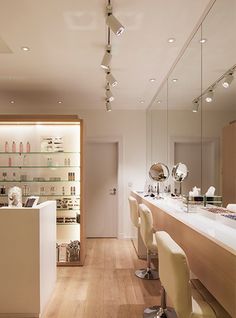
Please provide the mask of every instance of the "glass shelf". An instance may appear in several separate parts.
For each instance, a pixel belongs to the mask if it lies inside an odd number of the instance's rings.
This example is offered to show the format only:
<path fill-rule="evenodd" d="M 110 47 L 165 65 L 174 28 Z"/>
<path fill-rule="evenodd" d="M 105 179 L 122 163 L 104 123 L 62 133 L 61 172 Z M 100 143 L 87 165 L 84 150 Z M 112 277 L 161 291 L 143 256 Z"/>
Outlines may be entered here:
<path fill-rule="evenodd" d="M 55 223 L 58 225 L 79 225 L 81 224 L 77 222 L 73 222 L 69 223 L 70 222 L 66 223 Z"/>
<path fill-rule="evenodd" d="M 81 210 L 79 209 L 75 209 L 61 208 L 57 208 L 57 212 L 62 211 L 71 211 L 69 212 L 73 211 L 77 212 Z"/>
<path fill-rule="evenodd" d="M 22 197 L 36 196 L 41 197 L 66 197 L 64 198 L 69 197 L 73 197 L 80 198 L 80 196 L 78 195 L 70 195 L 64 194 L 66 195 L 56 194 L 30 194 L 26 195 L 22 195 Z M 0 197 L 8 197 L 8 194 L 0 194 Z"/>
<path fill-rule="evenodd" d="M 24 180 L 0 180 L 0 183 L 32 183 L 30 182 L 37 183 L 41 183 L 48 182 L 53 183 L 57 182 L 66 183 L 78 183 L 81 181 L 79 180 L 70 181 L 68 180 L 59 180 L 55 181 L 51 180 L 38 181 L 30 180 L 22 181 Z"/>
<path fill-rule="evenodd" d="M 28 169 L 29 168 L 50 168 L 48 169 L 57 168 L 80 168 L 80 166 L 65 166 L 61 165 L 63 166 L 0 166 L 0 168 L 8 169 L 11 168 Z"/>
<path fill-rule="evenodd" d="M 80 154 L 80 152 L 0 152 L 0 155 L 22 155 L 26 154 L 24 155 L 37 154 L 41 154 L 39 155 L 44 154 Z"/>

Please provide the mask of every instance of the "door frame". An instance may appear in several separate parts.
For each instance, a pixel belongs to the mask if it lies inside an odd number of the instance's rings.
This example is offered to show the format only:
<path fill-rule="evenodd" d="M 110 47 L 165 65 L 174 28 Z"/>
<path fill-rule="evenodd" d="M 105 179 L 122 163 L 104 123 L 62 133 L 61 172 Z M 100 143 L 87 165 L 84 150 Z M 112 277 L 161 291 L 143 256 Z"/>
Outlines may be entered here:
<path fill-rule="evenodd" d="M 85 152 L 85 160 L 87 155 L 86 148 L 86 144 L 93 143 L 99 144 L 100 143 L 116 143 L 117 145 L 117 194 L 116 219 L 116 237 L 120 239 L 124 236 L 121 232 L 122 226 L 122 217 L 124 209 L 123 199 L 124 195 L 123 178 L 123 138 L 119 136 L 106 136 L 102 137 L 90 137 L 86 138 L 85 145 L 84 154 Z M 86 201 L 85 203 L 85 212 L 86 210 Z M 85 161 L 85 167 L 86 165 L 86 159 Z M 85 184 L 86 182 L 86 176 L 85 178 Z M 86 172 L 86 167 L 85 170 Z"/>

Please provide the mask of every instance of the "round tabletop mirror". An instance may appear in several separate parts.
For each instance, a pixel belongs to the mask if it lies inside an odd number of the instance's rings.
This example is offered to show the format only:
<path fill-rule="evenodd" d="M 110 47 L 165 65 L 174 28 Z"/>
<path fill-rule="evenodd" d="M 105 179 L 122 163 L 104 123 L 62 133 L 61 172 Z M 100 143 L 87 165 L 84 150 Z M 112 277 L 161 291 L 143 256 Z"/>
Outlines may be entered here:
<path fill-rule="evenodd" d="M 182 183 L 186 178 L 187 177 L 189 172 L 186 165 L 180 162 L 181 163 L 177 163 L 172 169 L 172 175 L 173 179 L 177 182 L 179 182 L 179 194 L 176 193 L 178 192 L 175 192 L 176 194 L 182 196 Z"/>
<path fill-rule="evenodd" d="M 181 163 L 177 163 L 173 168 L 172 171 L 172 175 L 173 179 L 177 182 L 182 182 L 188 175 L 188 170 L 186 165 L 180 162 Z"/>
<path fill-rule="evenodd" d="M 155 163 L 150 167 L 149 174 L 150 178 L 155 181 L 159 182 L 163 182 L 168 179 L 169 175 L 169 170 L 167 166 L 165 164 L 161 163 Z"/>

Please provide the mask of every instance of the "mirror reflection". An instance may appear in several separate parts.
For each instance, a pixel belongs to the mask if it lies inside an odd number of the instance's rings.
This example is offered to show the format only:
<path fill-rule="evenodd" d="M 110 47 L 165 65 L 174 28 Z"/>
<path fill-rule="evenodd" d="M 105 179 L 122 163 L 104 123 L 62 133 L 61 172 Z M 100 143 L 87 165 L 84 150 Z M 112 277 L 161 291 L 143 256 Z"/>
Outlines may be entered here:
<path fill-rule="evenodd" d="M 163 182 L 167 180 L 169 176 L 169 171 L 168 166 L 162 163 L 155 163 L 150 167 L 149 174 L 150 178 L 155 181 L 159 182 Z"/>
<path fill-rule="evenodd" d="M 182 195 L 182 183 L 187 177 L 189 172 L 186 165 L 180 162 L 181 163 L 176 164 L 172 169 L 172 178 L 173 178 L 175 182 L 179 183 L 179 195 Z"/>
<path fill-rule="evenodd" d="M 236 29 L 236 0 L 227 0 L 223 1 L 216 1 L 208 14 L 192 38 L 183 54 L 169 75 L 162 88 L 157 94 L 155 101 L 147 112 L 152 118 L 150 144 L 149 151 L 152 162 L 159 161 L 165 162 L 169 167 L 173 167 L 179 162 L 185 163 L 190 173 L 183 184 L 183 194 L 187 194 L 194 186 L 201 189 L 201 194 L 205 194 L 210 185 L 216 188 L 216 195 L 223 195 L 223 207 L 230 203 L 236 203 L 236 190 L 235 186 L 236 174 L 235 164 L 236 108 L 236 51 L 235 40 L 232 29 Z M 175 192 L 175 181 L 167 180 L 171 185 L 171 191 Z M 161 108 L 161 104 L 156 103 L 163 100 L 166 107 Z"/>
<path fill-rule="evenodd" d="M 179 163 L 175 165 L 172 169 L 172 175 L 173 179 L 177 182 L 183 182 L 188 175 L 188 170 L 186 165 L 182 163 Z"/>

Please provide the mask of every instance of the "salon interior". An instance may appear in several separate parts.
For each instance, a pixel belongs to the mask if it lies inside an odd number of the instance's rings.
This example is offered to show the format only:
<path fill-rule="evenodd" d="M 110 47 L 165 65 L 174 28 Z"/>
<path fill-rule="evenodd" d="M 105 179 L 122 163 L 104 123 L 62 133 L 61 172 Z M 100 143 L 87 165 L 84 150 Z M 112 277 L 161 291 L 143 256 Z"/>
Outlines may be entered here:
<path fill-rule="evenodd" d="M 236 318 L 236 38 L 236 0 L 178 0 L 174 1 L 60 0 L 41 1 L 33 0 L 0 0 L 0 237 L 1 241 L 0 274 L 0 317 L 7 318 L 139 318 Z"/>

